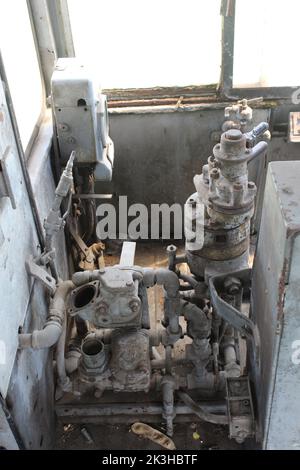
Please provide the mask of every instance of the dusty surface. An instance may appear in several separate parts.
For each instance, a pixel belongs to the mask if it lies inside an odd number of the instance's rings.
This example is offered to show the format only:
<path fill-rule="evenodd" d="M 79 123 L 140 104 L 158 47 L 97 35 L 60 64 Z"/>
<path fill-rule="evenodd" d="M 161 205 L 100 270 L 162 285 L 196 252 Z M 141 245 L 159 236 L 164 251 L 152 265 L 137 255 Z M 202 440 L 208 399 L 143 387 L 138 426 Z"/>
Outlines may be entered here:
<path fill-rule="evenodd" d="M 133 433 L 128 425 L 115 426 L 103 425 L 84 425 L 94 443 L 89 444 L 81 432 L 81 425 L 66 425 L 58 424 L 57 433 L 56 449 L 87 449 L 116 450 L 120 449 L 129 450 L 135 450 L 139 449 L 146 450 L 162 450 L 162 448 L 149 440 L 141 438 Z M 173 440 L 177 449 L 184 450 L 188 449 L 192 450 L 237 449 L 245 448 L 228 439 L 227 432 L 225 428 L 208 424 L 192 423 L 190 424 L 176 424 L 174 428 L 174 433 Z M 158 425 L 156 429 L 160 429 Z"/>
<path fill-rule="evenodd" d="M 113 450 L 120 449 L 128 450 L 133 449 L 161 450 L 161 447 L 146 439 L 139 437 L 130 431 L 130 425 L 107 425 L 58 423 L 55 449 L 109 449 Z M 188 424 L 175 422 L 173 440 L 177 449 L 189 449 L 193 450 L 208 449 L 240 449 L 246 447 L 228 439 L 228 428 L 195 421 Z M 135 261 L 136 265 L 156 267 L 167 267 L 167 260 L 166 251 L 167 243 L 158 243 L 148 244 L 138 243 Z M 161 287 L 149 288 L 149 303 L 152 329 L 160 325 L 163 303 Z M 120 245 L 116 244 L 108 247 L 105 258 L 106 265 L 112 265 L 117 263 L 119 259 Z M 184 342 L 190 342 L 189 338 L 183 341 L 179 341 L 175 349 L 175 357 L 182 357 L 184 352 Z M 81 431 L 83 426 L 92 440 L 90 443 Z M 164 431 L 158 422 L 153 427 L 159 430 Z M 187 271 L 187 265 L 181 265 L 180 268 L 183 272 Z M 183 251 L 183 247 L 177 251 L 180 255 Z"/>

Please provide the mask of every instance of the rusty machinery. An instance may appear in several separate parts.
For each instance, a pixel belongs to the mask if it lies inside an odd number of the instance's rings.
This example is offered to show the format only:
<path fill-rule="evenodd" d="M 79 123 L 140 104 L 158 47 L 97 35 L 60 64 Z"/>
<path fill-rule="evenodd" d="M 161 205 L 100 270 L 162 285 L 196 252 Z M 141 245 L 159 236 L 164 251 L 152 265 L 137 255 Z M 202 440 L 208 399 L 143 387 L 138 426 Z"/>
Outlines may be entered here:
<path fill-rule="evenodd" d="M 86 246 L 74 222 L 74 205 L 81 197 L 75 198 L 69 175 L 81 173 L 89 166 L 88 174 L 97 170 L 104 179 L 108 178 L 110 165 L 106 147 L 102 143 L 101 156 L 95 150 L 89 156 L 82 151 L 82 134 L 75 129 L 81 125 L 81 116 L 88 112 L 87 122 L 95 124 L 95 102 L 87 102 L 91 88 L 87 87 L 87 95 L 71 95 L 69 106 L 63 107 L 65 98 L 56 90 L 53 104 L 58 128 L 58 141 L 62 149 L 73 152 L 60 179 L 55 207 L 45 225 L 46 232 L 51 234 L 59 229 L 69 217 L 68 227 L 78 251 L 86 255 L 78 257 L 78 268 L 70 280 L 63 281 L 46 276 L 41 264 L 54 263 L 50 243 L 43 259 L 31 264 L 31 274 L 42 280 L 52 295 L 48 319 L 43 329 L 19 336 L 20 347 L 42 348 L 56 345 L 56 410 L 59 417 L 66 421 L 98 422 L 125 418 L 131 422 L 143 419 L 149 423 L 161 416 L 165 424 L 166 433 L 172 437 L 174 419 L 194 415 L 207 422 L 229 426 L 229 436 L 240 442 L 256 434 L 254 411 L 246 366 L 241 360 L 240 345 L 247 345 L 250 353 L 259 364 L 259 338 L 256 326 L 244 311 L 244 304 L 250 289 L 250 270 L 248 265 L 250 225 L 255 203 L 256 185 L 248 179 L 248 163 L 266 152 L 267 143 L 260 140 L 269 127 L 265 122 L 250 131 L 242 133 L 241 128 L 227 126 L 201 174 L 194 177 L 196 192 L 188 198 L 193 224 L 198 216 L 197 207 L 204 207 L 201 229 L 204 233 L 202 246 L 194 248 L 192 240 L 186 239 L 186 254 L 178 257 L 175 245 L 168 246 L 169 267 L 156 269 L 137 266 L 134 261 L 135 243 L 124 242 L 120 262 L 113 266 L 106 266 L 98 258 L 102 246 Z M 153 327 L 149 313 L 148 289 L 156 285 L 162 286 L 164 294 L 163 318 L 159 329 Z M 72 200 L 63 218 L 58 215 L 60 204 L 66 195 Z M 185 358 L 177 358 L 173 348 L 180 340 L 184 346 Z M 180 272 L 180 265 L 185 260 L 191 270 L 189 275 Z M 67 76 L 68 89 L 72 91 L 72 84 Z M 62 65 L 55 73 L 66 72 Z M 56 79 L 54 85 L 59 88 L 62 84 Z M 79 162 L 73 159 L 79 151 Z M 100 130 L 104 122 L 97 120 Z M 163 345 L 163 353 L 157 351 Z"/>

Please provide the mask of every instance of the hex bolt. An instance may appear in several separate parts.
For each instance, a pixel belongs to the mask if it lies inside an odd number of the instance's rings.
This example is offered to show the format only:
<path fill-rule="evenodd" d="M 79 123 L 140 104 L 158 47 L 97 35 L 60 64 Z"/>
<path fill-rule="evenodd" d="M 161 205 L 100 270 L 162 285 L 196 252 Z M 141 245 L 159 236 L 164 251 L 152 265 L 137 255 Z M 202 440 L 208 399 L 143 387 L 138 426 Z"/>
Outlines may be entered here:
<path fill-rule="evenodd" d="M 256 186 L 254 182 L 248 182 L 248 189 L 253 190 L 257 187 Z"/>
<path fill-rule="evenodd" d="M 242 285 L 240 280 L 237 278 L 231 277 L 229 277 L 225 279 L 224 284 L 224 288 L 228 294 L 233 295 L 237 294 L 240 290 Z"/>
<path fill-rule="evenodd" d="M 216 163 L 216 159 L 214 155 L 213 155 L 208 158 L 208 169 L 210 170 L 215 167 L 217 162 Z M 218 144 L 217 143 L 216 148 L 219 148 L 220 146 L 220 144 Z"/>
<path fill-rule="evenodd" d="M 216 179 L 218 179 L 220 175 L 219 170 L 216 168 L 214 168 L 212 169 L 210 174 L 211 178 Z"/>

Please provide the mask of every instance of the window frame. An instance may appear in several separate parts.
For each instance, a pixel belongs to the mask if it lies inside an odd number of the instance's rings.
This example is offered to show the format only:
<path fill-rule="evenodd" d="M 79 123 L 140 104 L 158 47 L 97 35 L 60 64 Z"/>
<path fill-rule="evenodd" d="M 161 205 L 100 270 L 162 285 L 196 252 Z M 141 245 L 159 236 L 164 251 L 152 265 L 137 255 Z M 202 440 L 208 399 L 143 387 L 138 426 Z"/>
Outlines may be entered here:
<path fill-rule="evenodd" d="M 199 86 L 175 87 L 133 88 L 106 89 L 102 91 L 107 94 L 110 109 L 114 108 L 137 107 L 150 107 L 169 106 L 180 108 L 185 105 L 195 105 L 206 103 L 217 103 L 236 100 L 246 96 L 248 98 L 262 97 L 266 100 L 290 100 L 292 93 L 300 87 L 247 87 L 233 87 L 234 40 L 235 26 L 236 0 L 220 0 L 220 13 L 222 17 L 220 78 L 218 83 Z M 32 17 L 33 27 L 36 33 L 37 43 L 37 52 L 39 56 L 46 94 L 48 96 L 50 91 L 51 73 L 56 59 L 62 50 L 65 57 L 75 57 L 72 35 L 72 26 L 70 22 L 67 0 L 27 0 Z M 45 44 L 48 50 L 54 52 L 45 56 Z M 42 15 L 45 21 L 41 29 L 40 20 Z"/>
<path fill-rule="evenodd" d="M 289 100 L 293 92 L 299 89 L 300 85 L 296 86 L 260 87 L 233 87 L 233 75 L 234 53 L 235 20 L 236 14 L 236 0 L 222 0 L 221 10 L 222 20 L 222 59 L 221 68 L 220 89 L 220 94 L 223 98 L 234 99 L 239 99 L 247 96 L 247 98 L 254 98 L 259 96 L 270 100 L 283 99 Z"/>

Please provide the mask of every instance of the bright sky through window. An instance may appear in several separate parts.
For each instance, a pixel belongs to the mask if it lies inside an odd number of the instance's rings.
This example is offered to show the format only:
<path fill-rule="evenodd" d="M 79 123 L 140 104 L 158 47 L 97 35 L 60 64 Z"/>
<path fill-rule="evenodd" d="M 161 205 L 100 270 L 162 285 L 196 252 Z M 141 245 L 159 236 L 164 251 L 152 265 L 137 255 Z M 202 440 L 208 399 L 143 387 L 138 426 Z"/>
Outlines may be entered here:
<path fill-rule="evenodd" d="M 68 0 L 71 23 L 76 55 L 84 62 L 94 65 L 103 88 L 118 88 L 168 86 L 203 85 L 218 82 L 220 74 L 221 50 L 221 29 L 220 0 L 150 0 Z"/>

